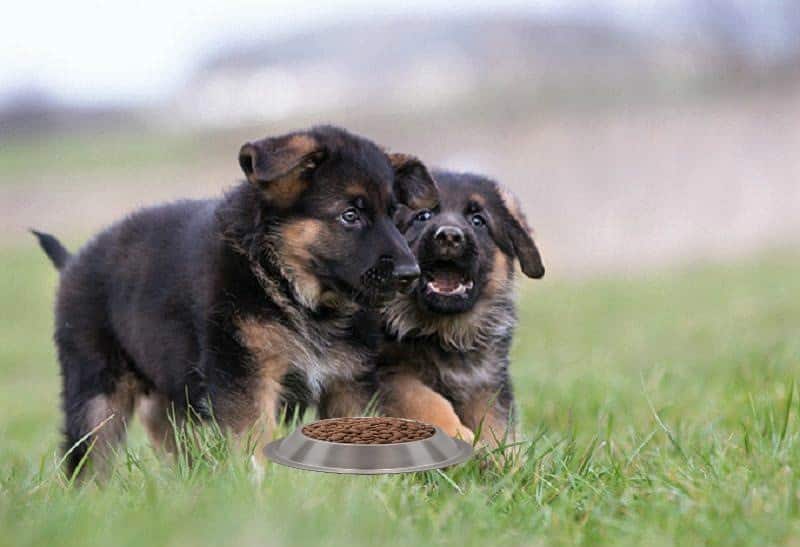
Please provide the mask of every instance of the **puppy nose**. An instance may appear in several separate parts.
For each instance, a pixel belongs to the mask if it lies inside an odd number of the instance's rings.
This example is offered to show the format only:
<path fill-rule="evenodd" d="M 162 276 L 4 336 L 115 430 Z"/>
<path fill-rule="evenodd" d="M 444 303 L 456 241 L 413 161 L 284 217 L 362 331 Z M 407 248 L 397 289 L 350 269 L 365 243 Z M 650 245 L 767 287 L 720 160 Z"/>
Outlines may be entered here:
<path fill-rule="evenodd" d="M 455 249 L 460 248 L 464 241 L 464 232 L 459 228 L 455 226 L 442 226 L 437 229 L 434 235 L 434 239 L 438 244 Z"/>
<path fill-rule="evenodd" d="M 419 266 L 415 263 L 412 264 L 402 265 L 396 266 L 394 270 L 394 276 L 401 288 L 409 287 L 421 274 Z"/>

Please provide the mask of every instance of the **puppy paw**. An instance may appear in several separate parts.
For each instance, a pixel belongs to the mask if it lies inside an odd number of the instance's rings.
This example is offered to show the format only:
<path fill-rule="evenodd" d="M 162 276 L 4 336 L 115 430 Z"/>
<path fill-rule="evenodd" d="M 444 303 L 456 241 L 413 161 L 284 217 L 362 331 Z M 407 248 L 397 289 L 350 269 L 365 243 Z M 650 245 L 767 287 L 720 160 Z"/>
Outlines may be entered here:
<path fill-rule="evenodd" d="M 445 428 L 443 428 L 448 435 L 472 444 L 474 443 L 475 437 L 474 433 L 468 428 L 460 424 L 458 424 Z"/>

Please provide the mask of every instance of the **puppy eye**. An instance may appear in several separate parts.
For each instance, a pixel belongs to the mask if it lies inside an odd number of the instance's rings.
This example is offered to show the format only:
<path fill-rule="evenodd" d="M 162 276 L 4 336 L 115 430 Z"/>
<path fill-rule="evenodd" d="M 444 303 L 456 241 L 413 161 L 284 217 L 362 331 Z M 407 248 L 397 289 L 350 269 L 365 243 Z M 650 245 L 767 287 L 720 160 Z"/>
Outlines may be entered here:
<path fill-rule="evenodd" d="M 476 214 L 472 216 L 471 221 L 474 227 L 481 227 L 486 225 L 487 221 L 486 220 L 483 216 L 479 214 Z"/>
<path fill-rule="evenodd" d="M 349 208 L 342 213 L 340 217 L 343 223 L 349 225 L 353 225 L 359 222 L 361 217 L 357 209 L 355 208 Z"/>
<path fill-rule="evenodd" d="M 433 215 L 431 211 L 426 209 L 427 210 L 423 210 L 416 214 L 414 218 L 415 221 L 424 222 L 426 222 L 431 219 Z"/>

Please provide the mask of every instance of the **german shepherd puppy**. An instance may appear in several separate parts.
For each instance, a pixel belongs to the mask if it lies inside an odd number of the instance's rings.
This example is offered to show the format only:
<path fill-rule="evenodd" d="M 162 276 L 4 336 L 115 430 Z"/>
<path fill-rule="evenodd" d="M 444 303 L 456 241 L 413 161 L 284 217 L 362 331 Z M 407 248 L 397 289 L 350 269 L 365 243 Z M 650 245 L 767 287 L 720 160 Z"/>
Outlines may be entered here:
<path fill-rule="evenodd" d="M 396 219 L 418 261 L 422 272 L 414 292 L 398 295 L 383 311 L 384 326 L 388 339 L 380 353 L 377 370 L 384 412 L 389 415 L 411 418 L 440 426 L 449 434 L 472 440 L 476 431 L 489 445 L 514 436 L 513 417 L 514 400 L 509 371 L 509 351 L 516 322 L 514 295 L 514 260 L 518 258 L 522 271 L 530 278 L 542 278 L 544 267 L 517 199 L 495 182 L 479 175 L 434 172 L 441 200 L 436 208 L 402 208 Z"/>
<path fill-rule="evenodd" d="M 183 419 L 189 407 L 203 418 L 215 418 L 223 429 L 241 437 L 257 429 L 267 439 L 282 402 L 299 400 L 317 406 L 321 417 L 360 414 L 371 393 L 361 383 L 375 356 L 354 330 L 359 308 L 378 306 L 419 276 L 419 266 L 392 220 L 398 203 L 417 208 L 433 207 L 437 201 L 437 187 L 424 166 L 411 155 L 388 155 L 372 142 L 334 127 L 325 126 L 244 144 L 238 158 L 246 179 L 221 199 L 180 202 L 141 210 L 101 233 L 72 257 L 54 237 L 37 233 L 42 247 L 61 272 L 56 308 L 55 337 L 63 380 L 63 403 L 68 470 L 72 473 L 93 443 L 92 460 L 104 461 L 110 447 L 124 440 L 126 425 L 136 405 L 153 442 L 168 450 L 174 449 L 168 413 Z M 287 393 L 288 382 L 304 387 Z"/>

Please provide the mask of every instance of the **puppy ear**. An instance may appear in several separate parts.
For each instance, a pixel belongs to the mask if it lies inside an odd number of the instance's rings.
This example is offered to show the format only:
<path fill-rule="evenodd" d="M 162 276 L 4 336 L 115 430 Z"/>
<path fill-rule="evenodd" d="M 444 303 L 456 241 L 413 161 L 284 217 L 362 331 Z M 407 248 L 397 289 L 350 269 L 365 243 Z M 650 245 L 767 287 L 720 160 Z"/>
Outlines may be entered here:
<path fill-rule="evenodd" d="M 539 251 L 534 242 L 531 234 L 531 230 L 522 211 L 518 200 L 515 195 L 499 185 L 495 185 L 504 208 L 503 215 L 503 229 L 519 261 L 523 272 L 527 277 L 538 279 L 544 277 L 545 269 Z"/>
<path fill-rule="evenodd" d="M 430 209 L 437 206 L 439 199 L 438 188 L 435 181 L 423 163 L 414 156 L 403 154 L 387 154 L 395 174 L 395 182 L 394 191 L 400 203 L 412 209 Z"/>
<path fill-rule="evenodd" d="M 393 222 L 400 232 L 403 233 L 407 230 L 414 212 L 415 211 L 402 203 L 397 205 L 396 211 L 393 216 Z"/>
<path fill-rule="evenodd" d="M 262 190 L 265 200 L 279 208 L 287 208 L 293 205 L 310 183 L 308 175 L 324 158 L 325 154 L 324 150 L 312 135 L 305 133 L 295 133 L 246 143 L 241 147 L 239 154 L 239 163 L 248 181 Z"/>

